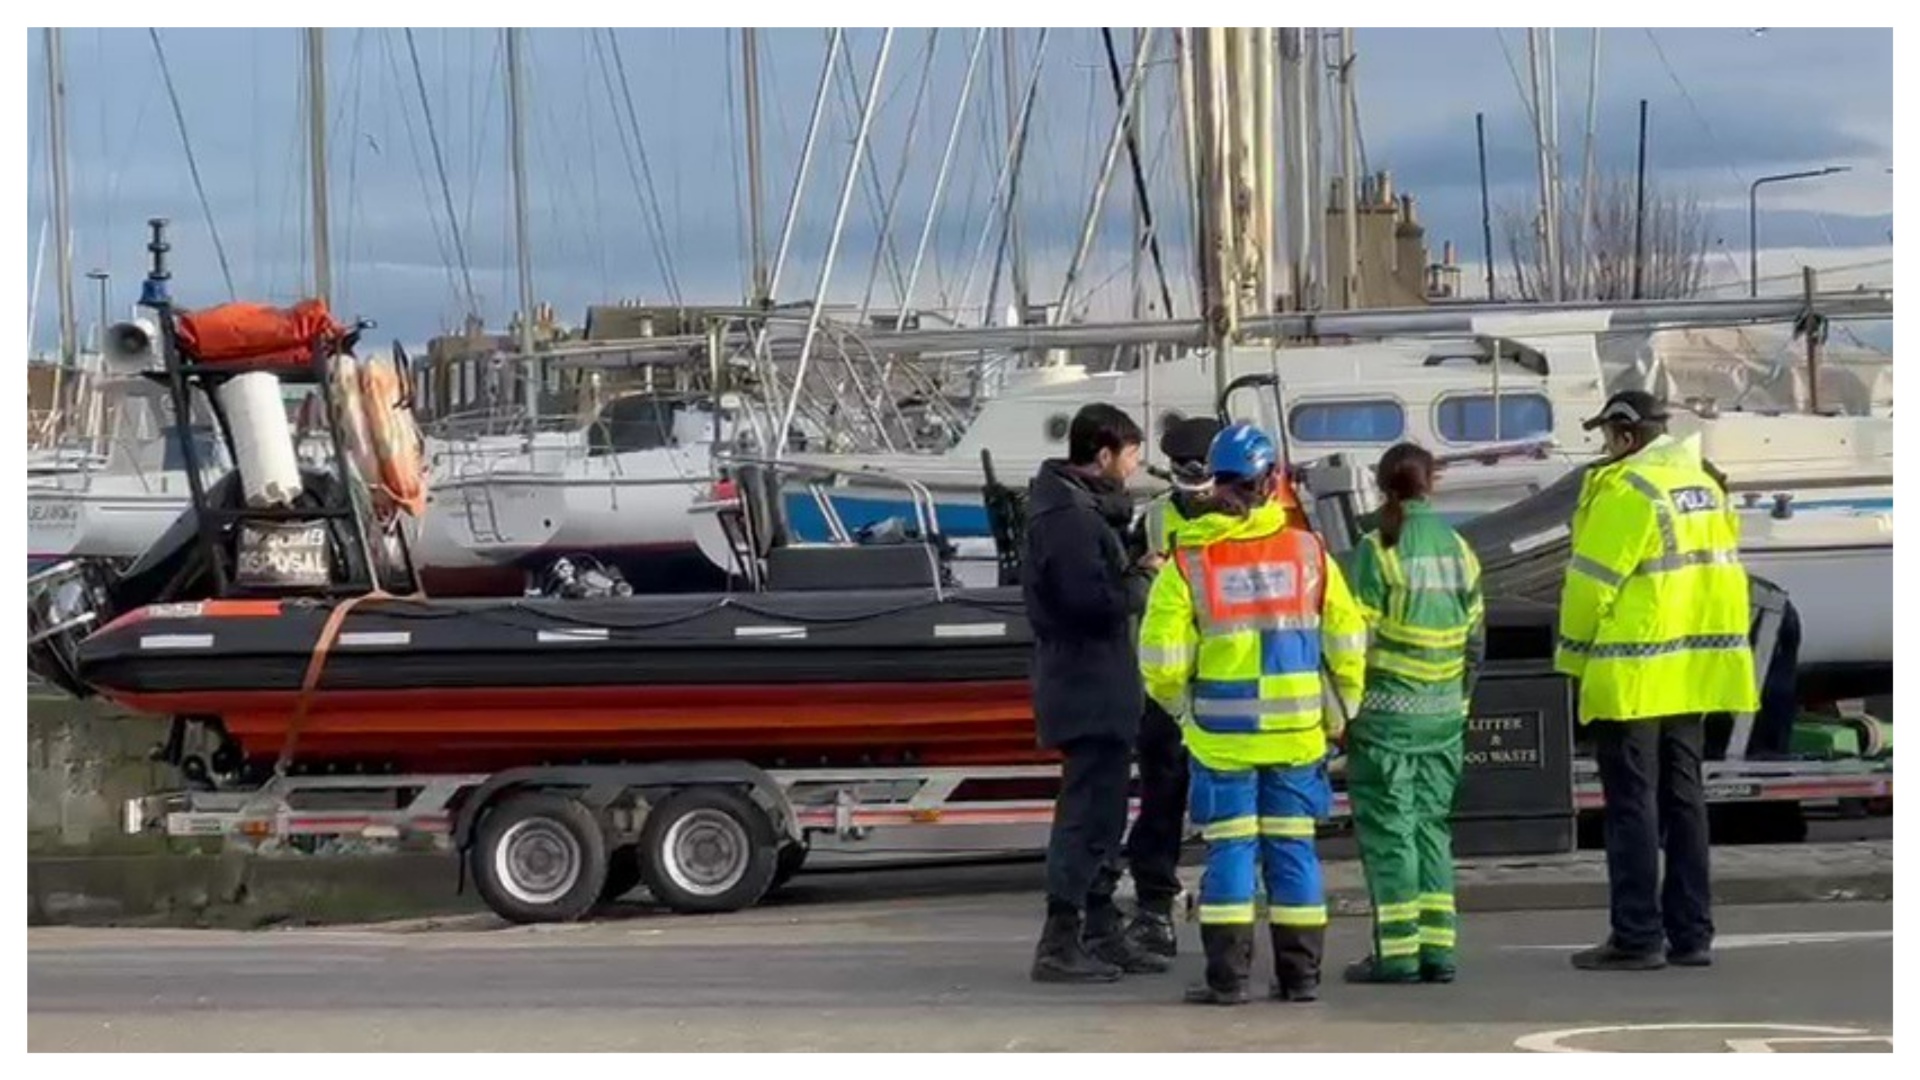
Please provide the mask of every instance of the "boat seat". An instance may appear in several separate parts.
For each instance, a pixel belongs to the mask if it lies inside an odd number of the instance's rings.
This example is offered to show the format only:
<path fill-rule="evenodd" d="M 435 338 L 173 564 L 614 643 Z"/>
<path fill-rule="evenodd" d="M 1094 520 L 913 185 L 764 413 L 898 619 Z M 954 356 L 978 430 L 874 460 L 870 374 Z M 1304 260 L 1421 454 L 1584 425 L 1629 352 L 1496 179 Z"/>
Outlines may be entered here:
<path fill-rule="evenodd" d="M 921 542 L 864 546 L 837 544 L 793 544 L 774 548 L 767 554 L 768 588 L 773 591 L 859 590 L 866 589 L 936 589 L 937 552 L 931 545 Z"/>

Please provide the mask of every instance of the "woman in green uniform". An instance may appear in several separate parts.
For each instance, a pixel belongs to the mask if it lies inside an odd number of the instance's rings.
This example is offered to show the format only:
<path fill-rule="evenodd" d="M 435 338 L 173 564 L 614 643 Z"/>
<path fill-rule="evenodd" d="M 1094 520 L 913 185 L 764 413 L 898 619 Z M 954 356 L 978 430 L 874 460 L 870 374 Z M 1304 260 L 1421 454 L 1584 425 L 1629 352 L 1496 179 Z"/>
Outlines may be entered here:
<path fill-rule="evenodd" d="M 1348 789 L 1373 912 L 1373 953 L 1347 968 L 1346 981 L 1364 983 L 1452 982 L 1456 931 L 1450 820 L 1461 771 L 1467 701 L 1485 650 L 1479 564 L 1469 546 L 1429 505 L 1437 468 L 1432 454 L 1413 443 L 1401 443 L 1385 452 L 1376 473 L 1385 501 L 1378 530 L 1367 534 L 1356 551 L 1350 581 L 1370 627 L 1365 687 L 1359 711 L 1348 731 Z"/>

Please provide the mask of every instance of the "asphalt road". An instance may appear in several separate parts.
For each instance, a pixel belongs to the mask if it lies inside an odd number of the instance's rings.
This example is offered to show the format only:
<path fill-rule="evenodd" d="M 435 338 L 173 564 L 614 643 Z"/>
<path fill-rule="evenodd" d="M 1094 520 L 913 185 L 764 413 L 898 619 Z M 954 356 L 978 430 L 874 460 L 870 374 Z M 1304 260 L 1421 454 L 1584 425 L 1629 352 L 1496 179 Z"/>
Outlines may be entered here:
<path fill-rule="evenodd" d="M 1040 912 L 1032 892 L 940 889 L 862 888 L 863 874 L 821 876 L 787 902 L 725 917 L 678 917 L 635 906 L 588 925 L 510 928 L 487 916 L 353 928 L 251 932 L 43 929 L 29 930 L 29 1048 L 36 1051 L 191 1050 L 1500 1050 L 1516 1048 L 1729 1050 L 1890 1050 L 1892 911 L 1886 903 L 1730 908 L 1720 912 L 1720 960 L 1714 969 L 1605 974 L 1573 971 L 1566 955 L 1603 933 L 1603 912 L 1543 912 L 1464 917 L 1460 982 L 1450 987 L 1344 987 L 1333 972 L 1366 949 L 1364 921 L 1336 919 L 1329 946 L 1330 984 L 1320 1004 L 1203 1009 L 1177 1004 L 1180 987 L 1199 972 L 1197 929 L 1186 925 L 1177 970 L 1102 987 L 1040 986 L 1025 978 Z"/>

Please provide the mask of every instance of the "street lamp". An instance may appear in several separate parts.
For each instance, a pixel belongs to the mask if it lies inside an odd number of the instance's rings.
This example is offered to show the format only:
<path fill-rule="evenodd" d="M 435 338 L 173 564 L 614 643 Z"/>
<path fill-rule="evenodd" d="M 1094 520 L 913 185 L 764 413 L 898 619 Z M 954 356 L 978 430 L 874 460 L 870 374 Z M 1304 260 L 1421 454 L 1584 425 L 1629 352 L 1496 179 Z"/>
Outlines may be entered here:
<path fill-rule="evenodd" d="M 99 300 L 98 317 L 96 336 L 96 354 L 104 354 L 105 320 L 108 304 L 108 282 L 111 276 L 105 269 L 93 269 L 86 274 L 87 278 L 97 282 Z"/>
<path fill-rule="evenodd" d="M 1749 217 L 1750 297 L 1757 297 L 1758 279 L 1757 238 L 1757 192 L 1762 185 L 1793 180 L 1821 177 L 1851 171 L 1851 166 L 1829 166 L 1822 169 L 1795 172 L 1766 176 L 1755 180 L 1750 186 Z"/>

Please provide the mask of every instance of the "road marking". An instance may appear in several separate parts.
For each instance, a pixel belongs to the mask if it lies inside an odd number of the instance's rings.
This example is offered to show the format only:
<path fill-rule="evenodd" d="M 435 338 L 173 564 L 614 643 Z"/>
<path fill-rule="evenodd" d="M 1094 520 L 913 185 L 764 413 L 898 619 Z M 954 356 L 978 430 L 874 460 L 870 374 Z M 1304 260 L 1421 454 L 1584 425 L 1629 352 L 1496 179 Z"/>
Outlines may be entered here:
<path fill-rule="evenodd" d="M 1893 930 L 1869 931 L 1816 931 L 1761 934 L 1737 934 L 1717 936 L 1712 944 L 1715 951 L 1733 949 L 1769 947 L 1810 944 L 1834 944 L 1854 941 L 1889 940 L 1893 937 Z M 1526 944 L 1501 946 L 1504 951 L 1575 951 L 1590 947 L 1591 943 L 1577 944 Z"/>
<path fill-rule="evenodd" d="M 1773 1053 L 1775 1046 L 1798 1044 L 1830 1045 L 1840 1043 L 1885 1043 L 1891 1049 L 1894 1039 L 1890 1036 L 1866 1035 L 1826 1036 L 1745 1039 L 1727 1039 L 1726 1044 L 1730 1052 L 1744 1052 Z"/>
<path fill-rule="evenodd" d="M 1761 1031 L 1794 1032 L 1806 1035 L 1854 1037 L 1870 1036 L 1869 1032 L 1860 1029 L 1772 1023 L 1729 1023 L 1725 1024 L 1671 1023 L 1667 1024 L 1630 1024 L 1568 1029 L 1530 1034 L 1516 1039 L 1514 1045 L 1516 1049 L 1534 1052 L 1581 1053 L 1603 1052 L 1562 1045 L 1563 1040 L 1584 1036 L 1627 1033 L 1687 1031 Z M 1767 1039 L 1752 1040 L 1727 1040 L 1729 1047 L 1736 1041 L 1763 1042 Z"/>

